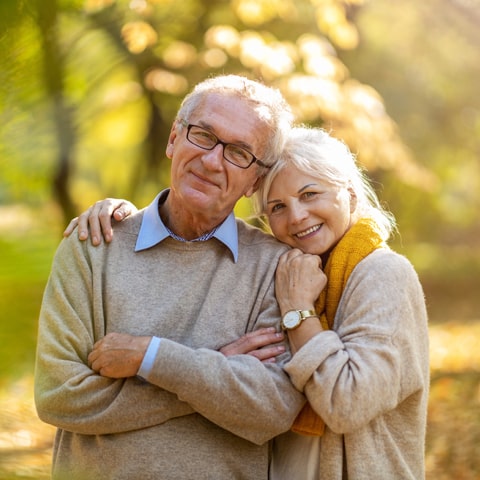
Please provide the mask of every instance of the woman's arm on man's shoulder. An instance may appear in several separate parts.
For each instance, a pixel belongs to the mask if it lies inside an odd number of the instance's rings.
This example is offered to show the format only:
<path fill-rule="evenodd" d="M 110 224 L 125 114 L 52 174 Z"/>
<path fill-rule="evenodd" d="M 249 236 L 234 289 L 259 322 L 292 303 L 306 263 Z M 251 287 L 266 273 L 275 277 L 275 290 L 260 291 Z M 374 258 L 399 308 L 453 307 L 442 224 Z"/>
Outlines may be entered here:
<path fill-rule="evenodd" d="M 64 237 L 70 236 L 78 225 L 78 238 L 81 240 L 87 240 L 90 235 L 92 245 L 96 246 L 102 243 L 102 237 L 108 244 L 113 239 L 112 218 L 117 221 L 121 221 L 138 210 L 134 204 L 126 200 L 122 199 L 108 198 L 97 202 L 72 220 L 70 222 L 63 233 Z"/>

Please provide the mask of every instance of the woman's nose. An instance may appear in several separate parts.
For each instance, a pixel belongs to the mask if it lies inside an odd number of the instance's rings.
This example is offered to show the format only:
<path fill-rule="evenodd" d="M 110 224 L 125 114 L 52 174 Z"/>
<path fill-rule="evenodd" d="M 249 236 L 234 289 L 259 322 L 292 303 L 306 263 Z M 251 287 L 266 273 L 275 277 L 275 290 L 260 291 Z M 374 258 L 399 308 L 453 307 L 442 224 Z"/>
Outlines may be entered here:
<path fill-rule="evenodd" d="M 300 204 L 296 204 L 292 206 L 291 205 L 289 219 L 292 224 L 297 224 L 301 222 L 307 218 L 308 216 L 308 210 L 301 205 Z"/>

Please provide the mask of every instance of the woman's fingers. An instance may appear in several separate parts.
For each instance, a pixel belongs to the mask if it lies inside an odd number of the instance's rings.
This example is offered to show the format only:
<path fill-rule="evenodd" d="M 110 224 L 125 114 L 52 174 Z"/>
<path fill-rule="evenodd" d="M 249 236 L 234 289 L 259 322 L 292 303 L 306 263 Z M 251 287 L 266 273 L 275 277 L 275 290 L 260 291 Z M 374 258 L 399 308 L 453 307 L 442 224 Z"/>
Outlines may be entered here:
<path fill-rule="evenodd" d="M 71 220 L 63 234 L 67 238 L 74 230 L 78 225 L 78 238 L 85 241 L 90 236 L 92 244 L 96 246 L 100 244 L 103 238 L 108 244 L 113 239 L 112 216 L 116 221 L 121 221 L 138 210 L 132 203 L 122 199 L 108 198 L 97 202 L 78 216 Z"/>
<path fill-rule="evenodd" d="M 286 351 L 284 345 L 277 345 L 285 339 L 283 332 L 277 332 L 274 327 L 260 329 L 246 334 L 235 341 L 221 348 L 220 352 L 226 356 L 230 356 L 242 354 L 248 354 L 254 356 L 262 361 L 274 361 L 276 356 Z"/>

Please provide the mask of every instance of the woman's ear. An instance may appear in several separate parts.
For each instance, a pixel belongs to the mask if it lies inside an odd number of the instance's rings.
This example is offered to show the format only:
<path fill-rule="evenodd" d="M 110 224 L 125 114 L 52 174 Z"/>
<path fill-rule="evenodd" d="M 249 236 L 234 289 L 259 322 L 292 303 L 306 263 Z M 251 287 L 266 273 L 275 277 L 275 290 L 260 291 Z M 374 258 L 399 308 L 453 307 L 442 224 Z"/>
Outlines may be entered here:
<path fill-rule="evenodd" d="M 348 191 L 350 195 L 350 212 L 352 215 L 355 211 L 356 210 L 358 201 L 356 193 L 353 188 L 354 187 L 348 187 Z"/>

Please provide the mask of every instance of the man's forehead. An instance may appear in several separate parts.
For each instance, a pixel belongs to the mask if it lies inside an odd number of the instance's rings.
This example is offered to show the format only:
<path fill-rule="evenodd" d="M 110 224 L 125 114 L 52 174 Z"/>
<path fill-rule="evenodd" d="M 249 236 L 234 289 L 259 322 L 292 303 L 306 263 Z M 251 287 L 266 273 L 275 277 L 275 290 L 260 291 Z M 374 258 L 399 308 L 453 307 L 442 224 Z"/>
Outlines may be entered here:
<path fill-rule="evenodd" d="M 264 123 L 265 114 L 264 109 L 260 108 L 258 104 L 247 98 L 232 94 L 211 93 L 206 95 L 198 105 L 193 113 L 196 117 L 198 115 L 207 116 L 211 114 L 216 114 L 233 115 L 233 118 L 237 118 L 242 114 L 246 115 L 251 121 Z"/>
<path fill-rule="evenodd" d="M 223 140 L 233 143 L 237 143 L 260 147 L 264 144 L 267 131 L 267 126 L 255 109 L 253 104 L 240 97 L 229 96 L 211 95 L 205 99 L 193 113 L 189 122 L 201 126 L 210 130 Z"/>

